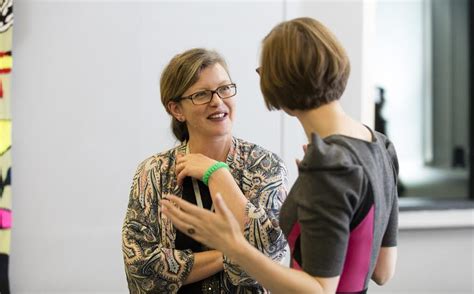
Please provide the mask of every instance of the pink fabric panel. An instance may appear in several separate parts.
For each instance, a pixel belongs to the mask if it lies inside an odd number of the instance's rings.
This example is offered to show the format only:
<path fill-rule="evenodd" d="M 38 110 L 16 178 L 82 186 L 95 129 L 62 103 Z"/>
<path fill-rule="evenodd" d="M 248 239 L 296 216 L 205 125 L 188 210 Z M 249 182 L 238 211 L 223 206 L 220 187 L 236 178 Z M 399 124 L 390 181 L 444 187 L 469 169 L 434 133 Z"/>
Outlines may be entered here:
<path fill-rule="evenodd" d="M 369 270 L 371 258 L 372 245 L 374 222 L 374 206 L 372 206 L 365 218 L 363 220 L 350 234 L 346 256 L 342 274 L 341 275 L 337 291 L 340 292 L 357 292 L 365 289 L 365 281 Z"/>
<path fill-rule="evenodd" d="M 292 257 L 295 249 L 295 245 L 296 241 L 300 235 L 301 231 L 300 225 L 297 221 L 297 223 L 295 223 L 288 237 L 288 242 L 290 247 L 291 255 Z M 291 267 L 298 270 L 302 270 L 301 266 L 298 263 L 293 257 L 292 259 L 292 263 Z"/>
<path fill-rule="evenodd" d="M 11 227 L 11 211 L 9 210 L 4 209 L 0 209 L 0 229 L 10 229 Z"/>

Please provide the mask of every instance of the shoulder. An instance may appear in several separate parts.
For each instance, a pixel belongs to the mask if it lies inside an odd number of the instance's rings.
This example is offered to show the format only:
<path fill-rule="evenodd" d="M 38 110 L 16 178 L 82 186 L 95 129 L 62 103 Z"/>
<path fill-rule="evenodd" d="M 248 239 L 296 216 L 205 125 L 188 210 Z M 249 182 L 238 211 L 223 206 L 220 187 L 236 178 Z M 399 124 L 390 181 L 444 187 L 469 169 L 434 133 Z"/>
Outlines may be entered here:
<path fill-rule="evenodd" d="M 165 151 L 157 153 L 148 157 L 140 162 L 137 168 L 137 174 L 149 173 L 151 171 L 160 171 L 167 170 L 171 166 L 173 166 L 176 158 L 176 154 L 181 151 L 183 145 L 180 145 Z"/>
<path fill-rule="evenodd" d="M 343 202 L 353 206 L 355 205 L 365 189 L 366 177 L 364 169 L 350 145 L 344 144 L 344 138 L 334 138 L 330 140 L 325 140 L 314 134 L 311 142 L 308 146 L 305 156 L 298 166 L 299 173 L 297 190 L 299 194 L 309 195 L 304 203 L 312 203 L 319 202 L 323 203 L 330 202 L 339 203 Z M 316 196 L 314 191 L 318 191 Z"/>
<path fill-rule="evenodd" d="M 258 144 L 252 143 L 242 139 L 233 137 L 234 142 L 235 152 L 240 155 L 240 157 L 244 158 L 248 165 L 252 166 L 257 165 L 263 165 L 265 166 L 276 165 L 282 168 L 286 169 L 285 165 L 282 159 L 275 153 L 266 149 Z"/>
<path fill-rule="evenodd" d="M 341 142 L 330 140 L 332 141 L 326 141 L 317 135 L 313 133 L 311 142 L 308 147 L 305 155 L 299 166 L 299 170 L 336 170 L 356 168 L 360 166 L 358 163 L 353 150 Z"/>
<path fill-rule="evenodd" d="M 385 135 L 378 132 L 374 132 L 375 135 L 378 141 L 380 141 L 381 147 L 385 149 L 393 165 L 393 167 L 398 175 L 399 167 L 398 159 L 397 155 L 396 150 L 394 145 Z"/>
<path fill-rule="evenodd" d="M 386 148 L 390 155 L 395 155 L 396 157 L 396 153 L 394 145 L 392 141 L 385 135 L 379 132 L 375 131 L 373 131 L 375 137 L 377 141 L 378 141 Z"/>

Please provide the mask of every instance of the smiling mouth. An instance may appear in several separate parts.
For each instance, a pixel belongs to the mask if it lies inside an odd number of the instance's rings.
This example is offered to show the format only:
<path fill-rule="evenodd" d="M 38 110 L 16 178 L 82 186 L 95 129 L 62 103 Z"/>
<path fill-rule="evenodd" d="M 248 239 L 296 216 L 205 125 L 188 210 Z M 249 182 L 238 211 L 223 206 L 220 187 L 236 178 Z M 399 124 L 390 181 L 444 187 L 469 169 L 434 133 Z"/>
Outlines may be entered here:
<path fill-rule="evenodd" d="M 219 112 L 221 113 L 215 113 L 209 116 L 208 115 L 208 119 L 215 120 L 219 120 L 223 119 L 228 116 L 228 114 L 223 112 Z"/>

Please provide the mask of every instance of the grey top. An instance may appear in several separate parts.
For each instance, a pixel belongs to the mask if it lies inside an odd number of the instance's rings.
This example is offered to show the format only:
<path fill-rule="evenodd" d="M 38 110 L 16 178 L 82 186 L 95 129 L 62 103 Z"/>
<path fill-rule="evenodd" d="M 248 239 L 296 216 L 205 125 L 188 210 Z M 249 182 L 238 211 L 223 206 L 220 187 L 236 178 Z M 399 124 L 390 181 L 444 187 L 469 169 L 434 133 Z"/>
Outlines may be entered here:
<path fill-rule="evenodd" d="M 361 282 L 366 288 L 374 269 L 381 245 L 388 248 L 397 245 L 398 210 L 397 178 L 398 170 L 398 162 L 393 144 L 383 135 L 371 130 L 373 140 L 369 142 L 341 135 L 333 135 L 323 139 L 314 134 L 304 158 L 299 166 L 299 175 L 282 208 L 280 215 L 280 225 L 290 244 L 293 260 L 306 272 L 314 276 L 329 277 L 340 276 L 345 270 L 346 254 L 351 251 L 351 246 L 357 247 L 358 252 L 366 246 L 366 269 Z M 351 235 L 358 226 L 372 226 L 370 235 L 364 245 L 350 241 Z M 372 215 L 368 217 L 370 209 L 373 208 Z M 359 270 L 359 266 L 350 266 Z"/>

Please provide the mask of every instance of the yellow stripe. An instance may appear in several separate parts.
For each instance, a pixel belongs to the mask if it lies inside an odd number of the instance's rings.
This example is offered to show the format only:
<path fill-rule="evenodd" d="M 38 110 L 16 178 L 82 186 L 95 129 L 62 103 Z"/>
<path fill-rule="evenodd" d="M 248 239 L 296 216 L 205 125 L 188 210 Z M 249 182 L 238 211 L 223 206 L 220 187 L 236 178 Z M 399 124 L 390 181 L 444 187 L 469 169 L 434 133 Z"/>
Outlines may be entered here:
<path fill-rule="evenodd" d="M 0 120 L 0 154 L 4 153 L 11 145 L 11 120 Z"/>
<path fill-rule="evenodd" d="M 2 56 L 4 57 L 0 57 L 0 69 L 11 69 L 12 67 L 12 60 L 13 60 L 12 56 Z"/>
<path fill-rule="evenodd" d="M 4 230 L 0 230 L 0 253 L 7 254 L 11 253 L 10 252 L 11 231 L 10 229 L 6 229 Z"/>

